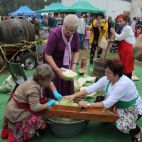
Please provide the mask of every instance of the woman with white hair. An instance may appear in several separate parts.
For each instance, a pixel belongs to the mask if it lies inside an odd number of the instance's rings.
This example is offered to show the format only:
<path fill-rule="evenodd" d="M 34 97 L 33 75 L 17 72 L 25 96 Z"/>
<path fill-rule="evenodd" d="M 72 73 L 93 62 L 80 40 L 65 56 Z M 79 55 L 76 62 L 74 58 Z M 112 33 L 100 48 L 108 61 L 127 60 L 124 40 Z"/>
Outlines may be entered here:
<path fill-rule="evenodd" d="M 77 32 L 77 31 L 79 20 L 77 16 L 73 14 L 70 14 L 65 17 L 63 22 L 63 26 L 59 26 L 52 30 L 51 31 L 49 35 L 48 42 L 44 51 L 44 62 L 48 63 L 53 69 L 55 73 L 55 77 L 56 76 L 53 81 L 58 90 L 60 94 L 65 95 L 71 95 L 73 92 L 74 94 L 74 85 L 72 81 L 65 81 L 62 76 L 62 73 L 61 68 L 63 67 L 68 69 L 75 70 L 77 62 L 78 62 L 79 50 L 79 38 Z"/>

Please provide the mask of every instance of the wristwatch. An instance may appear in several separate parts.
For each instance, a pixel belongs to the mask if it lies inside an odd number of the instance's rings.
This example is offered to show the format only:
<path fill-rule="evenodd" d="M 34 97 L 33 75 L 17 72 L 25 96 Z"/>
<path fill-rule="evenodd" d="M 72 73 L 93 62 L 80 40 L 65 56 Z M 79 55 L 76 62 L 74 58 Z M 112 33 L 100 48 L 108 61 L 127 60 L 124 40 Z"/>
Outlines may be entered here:
<path fill-rule="evenodd" d="M 76 65 L 78 64 L 76 63 L 71 63 Z"/>

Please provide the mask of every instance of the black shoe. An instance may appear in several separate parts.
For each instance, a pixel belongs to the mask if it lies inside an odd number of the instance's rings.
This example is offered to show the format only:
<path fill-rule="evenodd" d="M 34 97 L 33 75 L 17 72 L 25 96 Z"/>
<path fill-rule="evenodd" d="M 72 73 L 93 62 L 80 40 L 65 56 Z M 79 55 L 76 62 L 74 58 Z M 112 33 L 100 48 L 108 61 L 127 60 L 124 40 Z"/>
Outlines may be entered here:
<path fill-rule="evenodd" d="M 101 58 L 101 55 L 97 55 L 97 58 Z"/>

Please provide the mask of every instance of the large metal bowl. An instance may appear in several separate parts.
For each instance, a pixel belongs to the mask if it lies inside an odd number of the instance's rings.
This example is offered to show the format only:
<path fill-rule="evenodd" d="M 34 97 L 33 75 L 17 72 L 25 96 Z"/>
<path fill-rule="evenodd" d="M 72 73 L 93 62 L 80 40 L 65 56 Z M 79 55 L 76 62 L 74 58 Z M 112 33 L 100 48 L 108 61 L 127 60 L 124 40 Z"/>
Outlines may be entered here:
<path fill-rule="evenodd" d="M 75 136 L 81 134 L 86 128 L 88 124 L 88 121 L 84 120 L 75 120 L 67 118 L 62 118 L 62 121 L 58 120 L 55 119 L 50 117 L 49 119 L 48 117 L 50 127 L 53 134 L 58 137 L 63 138 L 67 138 Z M 68 120 L 70 121 L 67 121 Z"/>

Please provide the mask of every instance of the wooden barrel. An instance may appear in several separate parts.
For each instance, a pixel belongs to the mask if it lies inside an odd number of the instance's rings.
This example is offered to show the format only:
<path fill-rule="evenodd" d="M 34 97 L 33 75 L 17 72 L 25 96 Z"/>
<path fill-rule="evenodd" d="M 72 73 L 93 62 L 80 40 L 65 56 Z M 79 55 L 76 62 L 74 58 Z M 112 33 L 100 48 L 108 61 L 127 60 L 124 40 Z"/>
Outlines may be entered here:
<path fill-rule="evenodd" d="M 104 76 L 105 74 L 105 60 L 101 59 L 97 59 L 94 61 L 94 65 L 93 74 L 97 79 L 97 80 Z"/>
<path fill-rule="evenodd" d="M 22 19 L 8 19 L 10 20 L 1 21 L 0 24 L 0 41 L 4 43 L 10 43 L 8 44 L 14 43 L 18 43 L 23 40 L 30 41 L 34 41 L 35 37 L 35 34 L 34 27 L 29 21 Z"/>

